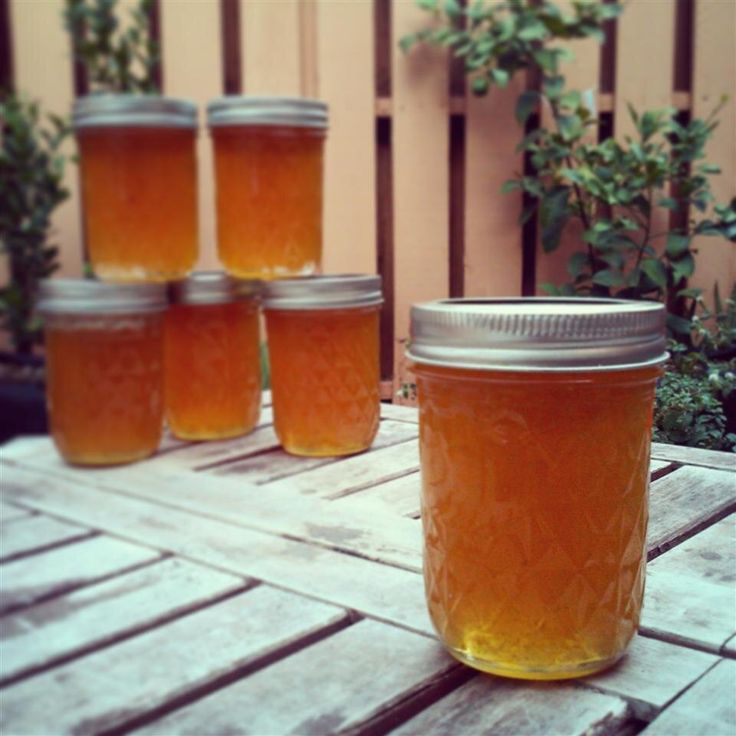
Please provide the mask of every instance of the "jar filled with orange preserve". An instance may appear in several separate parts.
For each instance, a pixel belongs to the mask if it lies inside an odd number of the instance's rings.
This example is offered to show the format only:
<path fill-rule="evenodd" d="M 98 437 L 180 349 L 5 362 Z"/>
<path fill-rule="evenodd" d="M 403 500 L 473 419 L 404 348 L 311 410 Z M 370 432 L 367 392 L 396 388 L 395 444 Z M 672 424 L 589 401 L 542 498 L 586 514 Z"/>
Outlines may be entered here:
<path fill-rule="evenodd" d="M 379 365 L 379 316 L 382 300 L 380 276 L 344 275 L 308 277 L 268 282 L 264 288 L 264 303 L 270 364 L 275 431 L 285 450 L 293 454 L 308 456 L 336 456 L 360 452 L 370 447 L 378 428 L 380 408 Z"/>
<path fill-rule="evenodd" d="M 46 360 L 47 403 L 51 435 L 60 454 L 70 463 L 82 465 L 110 465 L 130 462 L 150 456 L 157 448 L 161 437 L 163 420 L 163 315 L 167 305 L 165 286 L 156 284 L 107 284 L 90 280 L 57 279 L 41 282 L 39 311 L 44 320 Z"/>
<path fill-rule="evenodd" d="M 86 243 L 94 273 L 104 280 L 123 282 L 172 280 L 186 276 L 192 270 L 198 255 L 196 166 L 195 145 L 197 114 L 195 105 L 188 101 L 150 95 L 100 94 L 80 98 L 74 105 L 73 123 L 79 146 Z"/>
<path fill-rule="evenodd" d="M 321 271 L 323 178 L 323 149 L 327 126 L 327 105 L 321 101 L 298 98 L 226 96 L 213 100 L 208 106 L 208 122 L 214 142 L 218 252 L 221 262 L 230 273 L 242 278 L 272 279 L 316 273 Z"/>
<path fill-rule="evenodd" d="M 166 316 L 164 338 L 166 419 L 172 433 L 181 439 L 196 440 L 221 439 L 245 434 L 254 428 L 260 416 L 261 390 L 258 284 L 254 282 L 240 281 L 222 272 L 196 272 L 187 279 L 172 283 L 169 288 L 171 306 Z"/>
<path fill-rule="evenodd" d="M 425 589 L 430 616 L 443 643 L 456 658 L 472 667 L 498 675 L 529 679 L 558 679 L 576 677 L 607 668 L 620 658 L 638 628 L 644 586 L 650 441 L 655 385 L 665 358 L 664 307 L 658 303 L 586 299 L 457 299 L 420 304 L 412 309 L 412 341 L 408 357 L 414 362 L 419 404 Z"/>

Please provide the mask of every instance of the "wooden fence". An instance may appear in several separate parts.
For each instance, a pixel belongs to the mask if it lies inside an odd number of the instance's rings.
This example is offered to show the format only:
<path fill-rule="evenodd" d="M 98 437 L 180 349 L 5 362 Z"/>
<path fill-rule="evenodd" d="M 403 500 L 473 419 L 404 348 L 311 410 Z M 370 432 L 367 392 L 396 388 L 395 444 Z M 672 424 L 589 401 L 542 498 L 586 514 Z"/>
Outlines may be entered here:
<path fill-rule="evenodd" d="M 408 309 L 411 303 L 451 295 L 513 295 L 534 293 L 541 282 L 565 280 L 565 262 L 575 238 L 572 233 L 555 256 L 540 255 L 532 236 L 518 227 L 519 195 L 501 195 L 500 184 L 522 168 L 515 147 L 521 134 L 513 116 L 517 88 L 476 99 L 466 94 L 462 73 L 441 51 L 421 50 L 408 56 L 399 51 L 398 38 L 425 25 L 427 17 L 409 0 L 159 0 L 154 6 L 155 30 L 162 45 L 161 77 L 164 93 L 190 98 L 201 104 L 222 92 L 317 96 L 329 102 L 331 121 L 326 157 L 324 269 L 328 272 L 381 272 L 387 298 L 382 327 L 382 374 L 396 383 L 405 375 L 402 344 L 408 333 Z M 677 107 L 685 115 L 707 116 L 722 95 L 736 91 L 736 0 L 628 0 L 622 18 L 608 24 L 606 43 L 602 47 L 591 41 L 574 43 L 575 60 L 565 68 L 573 88 L 595 90 L 605 127 L 619 137 L 631 130 L 625 103 L 641 108 Z M 49 111 L 68 112 L 75 94 L 84 93 L 84 79 L 73 66 L 61 16 L 62 0 L 0 0 L 0 81 L 41 100 Z M 77 172 L 71 166 L 67 177 L 72 196 L 56 216 L 57 242 L 61 244 L 64 275 L 80 274 L 82 249 Z M 708 156 L 724 169 L 714 186 L 717 197 L 724 201 L 736 192 L 736 107 L 731 103 L 724 111 Z M 206 132 L 199 136 L 201 266 L 216 264 L 211 143 Z M 710 291 L 717 279 L 725 291 L 736 279 L 736 254 L 732 244 L 710 238 L 699 253 L 695 283 Z"/>

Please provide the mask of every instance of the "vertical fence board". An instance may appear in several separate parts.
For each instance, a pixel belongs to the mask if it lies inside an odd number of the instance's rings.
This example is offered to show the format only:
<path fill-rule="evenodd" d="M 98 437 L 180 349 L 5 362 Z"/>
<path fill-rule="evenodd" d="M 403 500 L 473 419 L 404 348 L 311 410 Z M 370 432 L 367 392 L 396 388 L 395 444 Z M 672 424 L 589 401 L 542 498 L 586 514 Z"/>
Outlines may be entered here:
<path fill-rule="evenodd" d="M 368 0 L 347 3 L 320 0 L 317 6 L 318 95 L 329 104 L 330 127 L 326 144 L 324 218 L 324 273 L 355 272 L 374 273 L 376 268 L 374 66 L 372 3 Z"/>
<path fill-rule="evenodd" d="M 241 0 L 241 37 L 243 41 L 243 68 L 244 92 L 248 94 L 299 95 L 301 83 L 300 60 L 301 54 L 300 33 L 300 9 L 298 0 Z"/>
<path fill-rule="evenodd" d="M 41 102 L 44 111 L 66 116 L 70 113 L 73 97 L 71 47 L 69 38 L 63 24 L 62 13 L 64 5 L 63 0 L 47 0 L 43 2 L 29 2 L 25 0 L 13 0 L 10 7 L 14 71 L 16 91 Z M 69 199 L 60 206 L 53 215 L 50 243 L 59 246 L 60 276 L 81 276 L 83 248 L 80 211 L 78 169 L 70 160 L 66 167 L 64 182 L 70 193 Z M 63 148 L 71 156 L 75 150 L 74 141 L 68 140 Z"/>
<path fill-rule="evenodd" d="M 631 104 L 639 114 L 647 110 L 658 110 L 671 106 L 674 80 L 675 3 L 670 0 L 631 0 L 618 20 L 616 59 L 616 83 L 614 107 L 614 131 L 617 139 L 622 140 L 627 134 L 638 139 L 627 105 Z M 669 228 L 669 211 L 663 208 L 653 208 L 651 232 L 655 234 L 662 233 Z M 660 252 L 664 246 L 664 237 L 651 239 L 652 245 Z"/>
<path fill-rule="evenodd" d="M 522 250 L 518 218 L 521 208 L 521 195 L 517 192 L 504 195 L 500 192 L 503 182 L 521 172 L 523 165 L 521 156 L 514 151 L 524 132 L 515 119 L 516 96 L 524 89 L 520 80 L 507 90 L 492 89 L 484 99 L 468 95 L 466 121 L 465 240 L 464 286 L 466 296 L 496 296 L 519 295 L 521 284 Z"/>
<path fill-rule="evenodd" d="M 563 65 L 562 72 L 568 89 L 583 92 L 591 91 L 594 102 L 597 98 L 601 59 L 601 47 L 595 39 L 569 42 L 568 46 L 575 58 Z M 558 286 L 570 280 L 565 266 L 571 254 L 581 249 L 582 243 L 581 238 L 582 228 L 577 223 L 572 223 L 563 233 L 559 247 L 552 255 L 543 253 L 540 242 L 538 249 L 538 256 L 536 264 L 537 293 L 544 293 L 540 288 L 543 283 L 550 283 Z M 560 4 L 564 11 L 569 12 L 571 7 L 571 0 L 564 0 Z M 543 115 L 543 124 L 552 125 L 551 116 Z"/>
<path fill-rule="evenodd" d="M 401 37 L 426 25 L 426 17 L 412 2 L 393 2 L 392 8 L 393 163 L 394 217 L 395 310 L 394 315 L 395 362 L 394 385 L 408 380 L 404 358 L 404 345 L 409 332 L 409 310 L 412 303 L 447 296 L 449 287 L 448 223 L 449 201 L 447 60 L 445 54 L 435 49 L 419 48 L 406 55 L 400 51 L 398 43 Z"/>
<path fill-rule="evenodd" d="M 695 6 L 695 32 L 692 104 L 694 116 L 707 118 L 723 95 L 728 94 L 730 99 L 719 115 L 720 123 L 706 150 L 708 160 L 719 165 L 723 172 L 712 179 L 713 192 L 718 202 L 725 203 L 736 195 L 736 105 L 733 100 L 736 87 L 736 3 L 717 0 L 698 0 Z M 718 282 L 722 298 L 727 297 L 736 280 L 736 246 L 724 238 L 702 237 L 695 242 L 699 250 L 693 284 L 704 289 L 708 304 L 712 304 L 713 285 Z"/>
<path fill-rule="evenodd" d="M 200 107 L 200 131 L 197 143 L 199 191 L 199 241 L 200 249 L 199 268 L 211 268 L 217 265 L 214 204 L 214 177 L 212 147 L 210 138 L 204 127 L 205 118 L 204 107 L 208 100 L 221 94 L 223 89 L 222 48 L 220 29 L 220 4 L 218 0 L 163 0 L 161 7 L 161 22 L 163 66 L 163 85 L 165 94 L 184 97 L 195 101 Z"/>

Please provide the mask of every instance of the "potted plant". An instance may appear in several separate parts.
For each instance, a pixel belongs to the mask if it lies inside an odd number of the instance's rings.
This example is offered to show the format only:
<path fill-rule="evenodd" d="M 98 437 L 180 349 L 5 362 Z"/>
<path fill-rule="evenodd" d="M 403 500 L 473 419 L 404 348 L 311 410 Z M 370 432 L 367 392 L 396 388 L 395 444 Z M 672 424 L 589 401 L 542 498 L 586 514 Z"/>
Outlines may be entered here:
<path fill-rule="evenodd" d="M 505 183 L 503 191 L 523 190 L 526 203 L 519 220 L 522 225 L 536 217 L 544 253 L 556 251 L 563 233 L 573 222 L 581 234 L 580 250 L 570 257 L 567 266 L 570 279 L 566 284 L 543 284 L 544 291 L 557 296 L 611 296 L 664 301 L 668 311 L 667 322 L 675 356 L 668 369 L 679 375 L 707 375 L 718 390 L 709 392 L 708 401 L 720 402 L 718 412 L 723 408 L 722 436 L 714 440 L 715 432 L 680 432 L 683 439 L 698 437 L 697 446 L 730 448 L 734 418 L 725 415 L 733 403 L 733 377 L 736 366 L 732 356 L 713 370 L 711 342 L 731 340 L 719 350 L 736 350 L 736 334 L 721 328 L 729 313 L 716 297 L 717 320 L 706 305 L 701 290 L 688 285 L 695 268 L 696 236 L 722 236 L 736 243 L 736 197 L 728 204 L 714 205 L 709 179 L 720 172 L 719 167 L 704 161 L 705 147 L 717 123 L 718 106 L 707 120 L 695 119 L 682 123 L 673 109 L 642 112 L 629 108 L 637 135 L 618 141 L 612 138 L 596 143 L 598 121 L 587 94 L 567 89 L 560 68 L 568 53 L 555 40 L 593 37 L 603 41 L 602 23 L 623 11 L 618 3 L 574 3 L 571 14 L 564 14 L 553 2 L 513 0 L 489 4 L 480 1 L 464 7 L 455 0 L 419 0 L 418 5 L 433 14 L 432 26 L 401 40 L 405 50 L 420 42 L 446 46 L 463 59 L 473 93 L 484 96 L 492 86 L 505 87 L 516 73 L 529 70 L 535 83 L 518 97 L 515 116 L 526 132 L 519 145 L 533 170 Z M 676 401 L 668 375 L 661 403 Z M 538 125 L 541 109 L 547 110 L 550 128 Z M 657 210 L 675 215 L 663 227 Z M 710 336 L 708 324 L 715 319 L 717 330 Z M 663 410 L 657 416 L 672 416 Z"/>
<path fill-rule="evenodd" d="M 69 196 L 62 180 L 66 158 L 60 148 L 68 132 L 67 124 L 58 116 L 42 113 L 38 103 L 10 94 L 0 102 L 0 251 L 7 258 L 8 282 L 0 288 L 0 324 L 13 350 L 0 352 L 0 442 L 18 433 L 44 432 L 46 427 L 43 385 L 43 362 L 37 351 L 42 339 L 41 326 L 34 312 L 34 305 L 40 279 L 50 276 L 58 267 L 58 249 L 49 242 L 52 212 Z"/>

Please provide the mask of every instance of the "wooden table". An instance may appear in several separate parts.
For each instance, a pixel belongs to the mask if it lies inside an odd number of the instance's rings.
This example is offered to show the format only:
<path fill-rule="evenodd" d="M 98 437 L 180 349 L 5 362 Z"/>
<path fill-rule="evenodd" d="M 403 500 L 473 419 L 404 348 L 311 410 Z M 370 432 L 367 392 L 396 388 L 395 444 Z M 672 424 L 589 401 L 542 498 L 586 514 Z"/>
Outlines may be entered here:
<path fill-rule="evenodd" d="M 293 458 L 278 449 L 267 395 L 262 422 L 248 438 L 189 445 L 168 438 L 158 456 L 136 465 L 104 470 L 75 470 L 61 463 L 47 438 L 20 439 L 2 448 L 1 730 L 3 734 L 92 733 L 373 733 L 541 734 L 624 733 L 733 735 L 736 730 L 736 549 L 733 512 L 736 508 L 736 455 L 657 445 L 653 449 L 648 575 L 642 628 L 624 661 L 614 670 L 579 681 L 538 685 L 480 675 L 451 660 L 434 638 L 423 597 L 416 410 L 384 404 L 380 432 L 371 452 L 341 460 Z"/>

